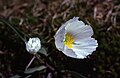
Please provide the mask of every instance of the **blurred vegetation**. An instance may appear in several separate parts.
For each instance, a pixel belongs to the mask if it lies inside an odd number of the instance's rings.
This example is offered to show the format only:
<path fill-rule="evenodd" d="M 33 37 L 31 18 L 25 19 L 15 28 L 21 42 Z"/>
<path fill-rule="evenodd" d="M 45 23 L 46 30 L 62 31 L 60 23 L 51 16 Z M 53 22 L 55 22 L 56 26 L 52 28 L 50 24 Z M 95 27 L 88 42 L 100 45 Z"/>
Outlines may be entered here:
<path fill-rule="evenodd" d="M 51 65 L 58 71 L 62 69 L 67 69 L 75 71 L 87 77 L 88 78 L 119 78 L 120 76 L 119 74 L 120 70 L 120 17 L 120 1 L 118 0 L 33 0 L 8 0 L 0 0 L 0 15 L 6 18 L 6 20 L 10 22 L 15 28 L 23 32 L 23 33 L 20 34 L 28 34 L 29 37 L 38 36 L 40 37 L 42 41 L 42 45 L 46 48 L 49 55 L 49 56 L 50 57 L 46 58 L 47 57 L 41 56 L 43 60 L 47 61 Z M 94 36 L 98 41 L 99 46 L 95 52 L 91 55 L 84 59 L 76 59 L 70 58 L 66 56 L 61 52 L 58 51 L 55 47 L 54 41 L 54 37 L 55 33 L 60 26 L 64 23 L 71 18 L 75 17 L 73 16 L 79 16 L 81 20 L 85 21 L 91 25 L 93 27 L 94 31 Z M 3 78 L 8 78 L 16 74 L 23 74 L 25 68 L 27 64 L 28 64 L 32 57 L 32 55 L 28 53 L 25 49 L 25 45 L 15 33 L 7 26 L 0 22 L 0 77 Z M 45 74 L 37 72 L 34 73 L 32 77 L 35 78 L 40 78 L 47 74 L 50 70 L 48 70 Z M 70 74 L 64 74 L 64 76 L 61 76 L 62 72 L 58 74 L 57 78 L 69 78 L 68 75 Z M 32 65 L 31 67 L 34 66 L 38 65 L 37 60 L 35 60 Z M 49 59 L 47 58 L 53 59 L 51 63 Z"/>

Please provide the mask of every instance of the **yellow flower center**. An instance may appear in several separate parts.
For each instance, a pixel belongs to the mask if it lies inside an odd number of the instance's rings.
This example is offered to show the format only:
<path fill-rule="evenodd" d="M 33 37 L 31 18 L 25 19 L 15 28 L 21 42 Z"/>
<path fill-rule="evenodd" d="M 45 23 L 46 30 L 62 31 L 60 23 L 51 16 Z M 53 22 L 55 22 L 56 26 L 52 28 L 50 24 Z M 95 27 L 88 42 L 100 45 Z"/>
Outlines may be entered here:
<path fill-rule="evenodd" d="M 74 40 L 73 36 L 71 34 L 67 33 L 66 32 L 65 37 L 64 43 L 68 48 L 72 48 Z"/>

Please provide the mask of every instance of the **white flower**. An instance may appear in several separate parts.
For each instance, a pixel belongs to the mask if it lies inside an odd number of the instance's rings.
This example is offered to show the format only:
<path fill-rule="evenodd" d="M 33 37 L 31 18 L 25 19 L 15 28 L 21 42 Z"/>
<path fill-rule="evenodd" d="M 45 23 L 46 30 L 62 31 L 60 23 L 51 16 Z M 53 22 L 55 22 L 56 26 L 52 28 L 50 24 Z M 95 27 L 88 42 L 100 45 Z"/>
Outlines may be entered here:
<path fill-rule="evenodd" d="M 40 39 L 36 37 L 37 38 L 30 38 L 28 42 L 25 42 L 26 46 L 26 50 L 31 53 L 34 54 L 36 54 L 39 50 L 41 47 L 41 43 Z"/>
<path fill-rule="evenodd" d="M 96 50 L 96 48 L 98 45 L 97 40 L 96 40 L 93 38 L 90 37 L 93 35 L 93 31 L 91 26 L 89 25 L 85 25 L 85 23 L 82 23 L 84 22 L 77 20 L 80 18 L 78 17 L 73 17 L 75 18 L 71 19 L 61 26 L 57 32 L 56 31 L 55 38 L 55 42 L 56 48 L 60 51 L 61 51 L 66 55 L 73 58 L 78 58 L 82 59 L 86 57 L 87 55 L 92 54 L 92 52 Z"/>

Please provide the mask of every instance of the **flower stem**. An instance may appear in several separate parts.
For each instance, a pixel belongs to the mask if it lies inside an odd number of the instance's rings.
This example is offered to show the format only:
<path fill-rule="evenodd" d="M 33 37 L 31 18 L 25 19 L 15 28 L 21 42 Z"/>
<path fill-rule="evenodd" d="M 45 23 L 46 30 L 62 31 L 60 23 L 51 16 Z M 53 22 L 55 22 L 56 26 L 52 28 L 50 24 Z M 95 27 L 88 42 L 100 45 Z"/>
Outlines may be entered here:
<path fill-rule="evenodd" d="M 33 61 L 36 57 L 34 55 L 33 57 L 26 67 L 25 71 L 26 70 L 27 70 Z"/>
<path fill-rule="evenodd" d="M 38 59 L 40 63 L 45 63 L 44 61 L 40 59 L 40 55 L 39 57 L 37 54 L 35 55 L 37 59 Z M 52 66 L 47 63 L 46 64 L 46 66 L 53 71 L 55 71 L 55 70 Z"/>
<path fill-rule="evenodd" d="M 18 32 L 14 27 L 3 18 L 0 18 L 1 23 L 2 22 L 11 28 L 24 42 L 26 41 Z"/>

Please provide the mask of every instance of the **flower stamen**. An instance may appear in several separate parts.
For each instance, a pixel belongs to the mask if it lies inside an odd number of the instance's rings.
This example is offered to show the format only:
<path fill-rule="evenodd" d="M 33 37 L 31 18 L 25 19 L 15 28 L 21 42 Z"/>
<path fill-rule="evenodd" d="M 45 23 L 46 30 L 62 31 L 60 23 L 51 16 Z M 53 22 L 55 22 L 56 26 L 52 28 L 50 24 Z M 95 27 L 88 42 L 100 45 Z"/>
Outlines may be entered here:
<path fill-rule="evenodd" d="M 65 36 L 64 44 L 69 48 L 72 48 L 74 40 L 73 36 L 69 33 L 66 33 Z"/>

